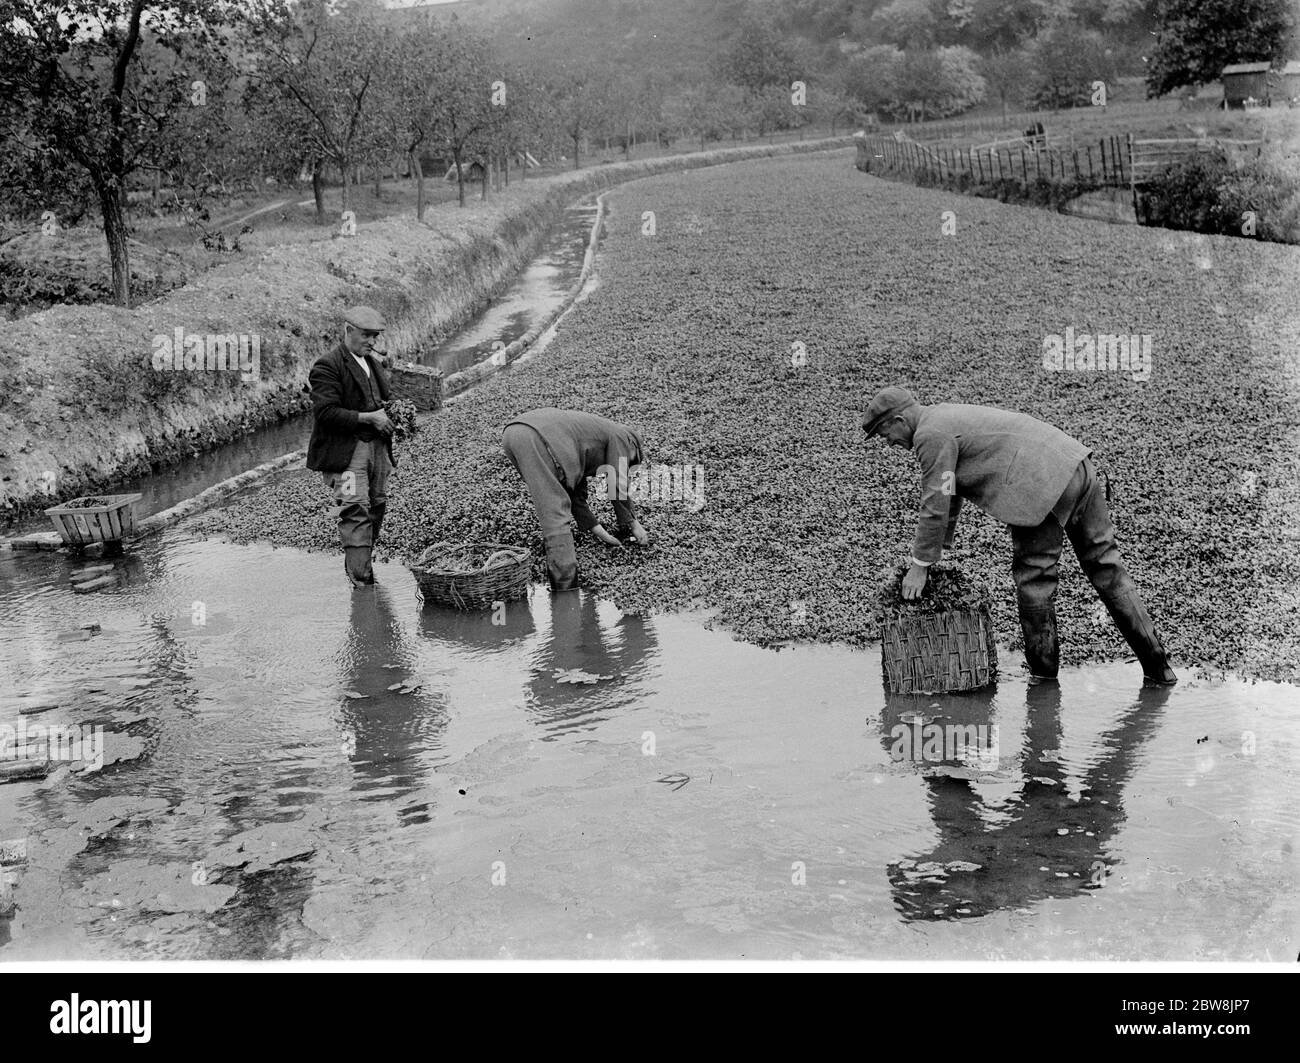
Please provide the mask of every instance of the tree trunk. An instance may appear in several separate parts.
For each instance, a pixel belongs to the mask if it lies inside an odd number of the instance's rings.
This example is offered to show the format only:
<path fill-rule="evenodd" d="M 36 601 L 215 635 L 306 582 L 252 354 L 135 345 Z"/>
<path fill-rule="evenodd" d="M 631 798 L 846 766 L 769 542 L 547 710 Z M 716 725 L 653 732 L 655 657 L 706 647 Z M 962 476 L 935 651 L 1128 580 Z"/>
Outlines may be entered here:
<path fill-rule="evenodd" d="M 625 141 L 624 148 L 625 160 L 630 160 L 631 154 L 631 145 L 632 131 L 630 121 L 625 123 Z"/>
<path fill-rule="evenodd" d="M 381 190 L 382 170 L 380 162 L 377 159 L 374 165 L 374 198 L 378 201 L 381 195 Z"/>
<path fill-rule="evenodd" d="M 112 272 L 112 280 L 116 301 L 125 308 L 130 308 L 130 281 L 129 250 L 127 240 L 127 221 L 122 205 L 121 183 L 113 178 L 97 182 L 103 220 L 103 227 L 108 247 Z"/>
<path fill-rule="evenodd" d="M 344 213 L 351 208 L 351 185 L 350 178 L 355 179 L 357 175 L 354 169 L 345 164 L 340 166 L 342 178 L 342 197 L 341 208 Z"/>
<path fill-rule="evenodd" d="M 579 148 L 580 136 L 576 134 L 572 137 L 574 145 L 574 168 L 575 170 L 579 169 Z"/>
<path fill-rule="evenodd" d="M 511 151 L 506 151 L 504 158 L 504 184 L 507 189 L 510 183 L 511 157 Z"/>
<path fill-rule="evenodd" d="M 425 188 L 424 177 L 421 164 L 417 152 L 411 151 L 410 157 L 412 172 L 415 177 L 417 185 L 417 221 L 422 223 L 426 207 L 425 200 Z"/>
<path fill-rule="evenodd" d="M 466 202 L 465 197 L 465 184 L 461 156 L 459 150 L 455 150 L 453 156 L 456 170 L 458 189 L 458 205 L 463 208 Z"/>
<path fill-rule="evenodd" d="M 490 154 L 485 156 L 481 165 L 481 201 L 486 201 L 488 198 L 488 194 L 490 178 L 491 159 Z"/>
<path fill-rule="evenodd" d="M 316 211 L 316 223 L 322 225 L 326 223 L 323 180 L 322 174 L 323 162 L 322 158 L 317 158 L 313 164 L 312 175 L 312 187 Z"/>

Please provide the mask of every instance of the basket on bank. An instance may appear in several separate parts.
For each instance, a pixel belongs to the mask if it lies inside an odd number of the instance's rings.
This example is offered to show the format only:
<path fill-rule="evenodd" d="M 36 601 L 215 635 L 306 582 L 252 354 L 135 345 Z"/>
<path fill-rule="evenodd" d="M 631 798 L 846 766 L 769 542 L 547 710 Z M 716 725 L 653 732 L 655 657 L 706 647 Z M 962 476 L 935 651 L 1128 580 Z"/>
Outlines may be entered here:
<path fill-rule="evenodd" d="M 415 577 L 420 594 L 424 600 L 452 606 L 461 610 L 488 608 L 496 601 L 506 601 L 526 597 L 532 560 L 531 552 L 525 548 L 496 543 L 449 544 L 439 543 L 427 547 L 409 567 Z"/>
<path fill-rule="evenodd" d="M 997 671 L 996 646 L 986 589 L 970 584 L 958 570 L 933 566 L 922 599 L 903 603 L 897 587 L 907 566 L 900 566 L 881 593 L 882 641 L 882 670 L 891 694 L 955 692 L 978 689 L 994 681 Z"/>

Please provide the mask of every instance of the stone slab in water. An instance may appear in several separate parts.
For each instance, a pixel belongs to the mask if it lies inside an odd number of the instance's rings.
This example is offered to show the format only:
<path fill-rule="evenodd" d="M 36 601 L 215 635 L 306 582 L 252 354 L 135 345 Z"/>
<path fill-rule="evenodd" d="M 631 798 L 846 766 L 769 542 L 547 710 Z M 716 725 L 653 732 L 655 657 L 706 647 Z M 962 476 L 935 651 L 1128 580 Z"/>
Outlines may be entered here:
<path fill-rule="evenodd" d="M 64 545 L 62 537 L 59 533 L 51 531 L 31 534 L 12 538 L 7 541 L 8 545 L 14 550 L 53 550 L 58 549 Z"/>
<path fill-rule="evenodd" d="M 77 583 L 73 583 L 72 587 L 75 593 L 87 593 L 110 586 L 115 585 L 117 581 L 112 575 L 105 575 L 85 582 Z"/>
<path fill-rule="evenodd" d="M 0 784 L 28 779 L 41 779 L 50 773 L 50 760 L 24 760 L 0 762 Z"/>

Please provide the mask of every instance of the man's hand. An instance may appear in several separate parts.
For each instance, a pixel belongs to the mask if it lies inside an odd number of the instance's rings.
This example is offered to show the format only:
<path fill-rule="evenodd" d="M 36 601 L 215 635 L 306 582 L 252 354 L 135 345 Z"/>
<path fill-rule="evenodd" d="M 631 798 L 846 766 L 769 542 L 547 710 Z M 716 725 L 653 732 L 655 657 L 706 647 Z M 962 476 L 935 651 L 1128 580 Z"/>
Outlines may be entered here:
<path fill-rule="evenodd" d="M 601 542 L 612 546 L 621 547 L 622 543 L 614 536 L 609 533 L 600 525 L 596 525 L 592 530 L 592 535 Z"/>
<path fill-rule="evenodd" d="M 630 528 L 630 532 L 639 546 L 648 546 L 650 537 L 638 520 L 634 520 Z"/>
<path fill-rule="evenodd" d="M 927 580 L 928 570 L 927 566 L 913 564 L 902 580 L 901 589 L 902 597 L 906 600 L 916 599 L 920 596 Z"/>
<path fill-rule="evenodd" d="M 359 414 L 359 420 L 372 426 L 385 435 L 393 435 L 394 427 L 386 411 L 380 410 Z"/>

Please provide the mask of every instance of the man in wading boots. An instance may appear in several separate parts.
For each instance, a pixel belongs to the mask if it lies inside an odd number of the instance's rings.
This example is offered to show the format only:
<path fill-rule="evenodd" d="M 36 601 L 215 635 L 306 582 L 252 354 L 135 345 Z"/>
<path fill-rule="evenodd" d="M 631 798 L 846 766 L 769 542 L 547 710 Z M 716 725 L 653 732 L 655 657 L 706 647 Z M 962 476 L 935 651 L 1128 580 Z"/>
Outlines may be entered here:
<path fill-rule="evenodd" d="M 922 467 L 922 498 L 910 569 L 902 582 L 902 597 L 918 598 L 927 580 L 927 569 L 951 544 L 964 498 L 1010 526 L 1013 545 L 1013 567 L 1027 662 L 1034 678 L 1053 678 L 1058 674 L 1059 652 L 1054 604 L 1063 535 L 1068 535 L 1081 565 L 1118 628 L 1140 660 L 1146 680 L 1166 685 L 1178 681 L 1139 593 L 1121 559 L 1111 518 L 1087 447 L 1055 427 L 1024 414 L 989 406 L 957 404 L 920 405 L 904 387 L 886 387 L 873 397 L 861 424 L 868 437 L 881 434 L 890 445 L 914 450 Z"/>
<path fill-rule="evenodd" d="M 523 479 L 536 508 L 547 551 L 548 575 L 553 590 L 576 589 L 578 570 L 576 552 L 570 521 L 576 519 L 579 529 L 607 545 L 621 546 L 621 540 L 608 533 L 594 516 L 587 503 L 589 477 L 605 473 L 605 497 L 611 500 L 619 523 L 620 537 L 631 537 L 641 546 L 650 541 L 629 499 L 629 472 L 644 461 L 640 436 L 630 428 L 594 414 L 543 407 L 521 415 L 507 424 L 503 436 L 503 450 Z"/>
<path fill-rule="evenodd" d="M 376 340 L 387 326 L 380 314 L 370 307 L 357 306 L 345 311 L 343 340 L 314 363 L 309 375 L 314 421 L 307 457 L 307 468 L 320 471 L 339 508 L 339 533 L 345 553 L 345 570 L 353 586 L 374 583 L 370 557 L 379 537 L 387 502 L 387 482 L 391 470 L 396 464 L 391 445 L 393 426 L 382 405 L 389 397 L 389 384 L 373 351 Z"/>

